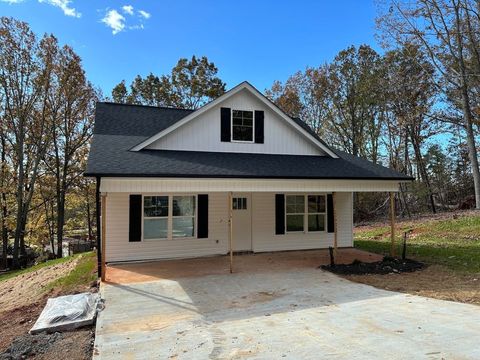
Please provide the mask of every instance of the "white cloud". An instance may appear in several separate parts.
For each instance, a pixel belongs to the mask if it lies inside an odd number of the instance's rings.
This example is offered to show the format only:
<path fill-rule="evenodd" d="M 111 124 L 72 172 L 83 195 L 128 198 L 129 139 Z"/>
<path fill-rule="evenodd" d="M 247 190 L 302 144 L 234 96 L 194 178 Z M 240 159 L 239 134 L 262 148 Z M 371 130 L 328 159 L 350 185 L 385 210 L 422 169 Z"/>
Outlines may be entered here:
<path fill-rule="evenodd" d="M 113 9 L 108 11 L 103 19 L 100 20 L 112 29 L 112 34 L 116 34 L 119 32 L 123 31 L 125 27 L 125 17 L 120 14 L 117 10 Z"/>
<path fill-rule="evenodd" d="M 22 2 L 25 0 L 0 0 L 2 2 L 8 3 L 11 4 L 17 4 Z"/>
<path fill-rule="evenodd" d="M 139 10 L 138 12 L 143 18 L 148 19 L 151 17 L 151 14 L 143 10 Z"/>
<path fill-rule="evenodd" d="M 124 5 L 122 8 L 124 12 L 130 15 L 133 15 L 134 11 L 133 11 L 134 9 L 132 5 Z"/>
<path fill-rule="evenodd" d="M 80 18 L 81 17 L 81 13 L 80 13 L 74 8 L 70 6 L 71 0 L 37 0 L 41 3 L 46 3 L 59 8 L 63 11 L 64 15 L 74 17 Z"/>

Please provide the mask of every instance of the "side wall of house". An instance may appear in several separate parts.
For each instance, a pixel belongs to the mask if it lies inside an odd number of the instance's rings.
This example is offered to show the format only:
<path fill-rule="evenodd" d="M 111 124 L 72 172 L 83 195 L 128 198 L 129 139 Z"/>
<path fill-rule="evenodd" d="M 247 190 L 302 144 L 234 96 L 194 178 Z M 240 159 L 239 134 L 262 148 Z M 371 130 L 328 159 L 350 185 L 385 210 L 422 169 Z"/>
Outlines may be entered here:
<path fill-rule="evenodd" d="M 229 251 L 228 232 L 228 193 L 209 193 L 209 234 L 207 239 L 200 239 L 144 240 L 138 242 L 129 242 L 129 193 L 112 193 L 107 193 L 106 204 L 106 261 L 111 262 L 194 257 L 225 254 Z M 254 252 L 326 248 L 333 245 L 333 233 L 300 233 L 280 235 L 275 235 L 275 193 L 252 193 L 252 243 Z M 353 222 L 352 193 L 337 193 L 336 199 L 337 211 L 338 243 L 339 247 L 349 247 L 353 245 Z M 154 195 L 149 192 L 143 195 Z"/>

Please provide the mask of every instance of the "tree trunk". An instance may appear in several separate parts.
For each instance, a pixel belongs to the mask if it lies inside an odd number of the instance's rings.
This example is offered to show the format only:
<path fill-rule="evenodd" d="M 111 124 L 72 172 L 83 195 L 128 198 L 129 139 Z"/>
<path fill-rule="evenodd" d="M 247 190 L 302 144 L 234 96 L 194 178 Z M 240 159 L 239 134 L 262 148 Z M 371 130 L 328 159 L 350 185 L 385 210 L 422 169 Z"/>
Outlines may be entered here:
<path fill-rule="evenodd" d="M 460 73 L 460 86 L 464 124 L 466 129 L 468 150 L 468 154 L 472 169 L 472 173 L 474 182 L 474 186 L 476 209 L 480 211 L 480 172 L 478 160 L 478 155 L 475 142 L 475 136 L 473 128 L 473 117 L 470 102 L 468 85 L 467 80 L 467 73 L 463 50 L 463 45 L 461 19 L 459 6 L 454 7 L 455 12 L 456 26 L 456 37 L 458 49 L 458 62 Z"/>
<path fill-rule="evenodd" d="M 8 231 L 6 223 L 6 219 L 8 215 L 8 211 L 6 195 L 5 175 L 6 173 L 6 144 L 5 139 L 2 135 L 1 140 L 1 144 L 2 148 L 0 176 L 1 176 L 0 185 L 1 190 L 2 188 L 1 199 L 2 208 L 1 211 L 1 227 L 2 249 L 2 268 L 7 270 L 8 266 L 7 252 L 8 250 Z"/>
<path fill-rule="evenodd" d="M 62 191 L 58 196 L 57 203 L 57 235 L 57 258 L 61 258 L 63 255 L 63 247 L 62 249 L 63 241 L 64 229 L 65 207 L 65 195 Z"/>
<path fill-rule="evenodd" d="M 13 251 L 12 266 L 15 269 L 19 268 L 19 257 L 21 242 L 22 235 L 25 229 L 23 226 L 23 212 L 24 204 L 23 200 L 24 196 L 24 131 L 25 131 L 23 122 L 20 122 L 19 127 L 19 131 L 20 133 L 17 146 L 18 168 L 17 199 L 16 224 L 15 228 L 14 241 Z"/>
<path fill-rule="evenodd" d="M 436 209 L 434 201 L 434 196 L 432 188 L 426 168 L 423 159 L 421 152 L 420 145 L 418 140 L 414 133 L 413 126 L 411 126 L 410 131 L 411 139 L 415 154 L 418 170 L 421 177 L 427 187 L 429 202 L 430 200 L 431 209 L 434 214 L 436 213 Z"/>

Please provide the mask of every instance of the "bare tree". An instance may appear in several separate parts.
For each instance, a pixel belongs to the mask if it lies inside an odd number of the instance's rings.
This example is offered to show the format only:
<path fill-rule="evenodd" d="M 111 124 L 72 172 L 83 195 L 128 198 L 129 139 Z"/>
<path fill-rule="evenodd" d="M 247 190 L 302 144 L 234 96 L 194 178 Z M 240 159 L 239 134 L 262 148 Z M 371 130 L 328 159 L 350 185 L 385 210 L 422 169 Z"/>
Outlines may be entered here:
<path fill-rule="evenodd" d="M 438 86 L 444 91 L 449 91 L 447 99 L 452 100 L 462 113 L 462 125 L 466 133 L 469 158 L 471 164 L 476 200 L 476 208 L 480 210 L 480 172 L 475 139 L 476 134 L 474 129 L 475 115 L 472 109 L 474 102 L 472 96 L 474 85 L 478 81 L 480 65 L 478 34 L 479 14 L 478 1 L 468 0 L 423 0 L 409 1 L 391 0 L 378 20 L 379 26 L 386 38 L 393 39 L 395 43 L 403 45 L 409 43 L 414 43 L 421 47 L 429 57 L 438 75 L 441 82 Z"/>

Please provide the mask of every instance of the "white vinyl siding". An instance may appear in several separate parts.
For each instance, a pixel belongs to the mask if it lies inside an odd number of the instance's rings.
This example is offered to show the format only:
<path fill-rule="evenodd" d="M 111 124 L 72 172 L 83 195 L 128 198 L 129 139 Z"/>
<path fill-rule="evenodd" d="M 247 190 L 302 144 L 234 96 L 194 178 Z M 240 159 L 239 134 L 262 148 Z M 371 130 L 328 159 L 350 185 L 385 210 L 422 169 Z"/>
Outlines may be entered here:
<path fill-rule="evenodd" d="M 334 234 L 326 232 L 295 232 L 278 235 L 275 234 L 275 194 L 269 193 L 253 193 L 252 197 L 253 211 L 252 215 L 253 221 L 252 233 L 253 235 L 253 248 L 254 252 L 309 249 L 326 248 L 333 245 L 333 240 Z M 349 247 L 353 246 L 353 220 L 352 193 L 336 193 L 338 244 L 339 247 Z"/>
<path fill-rule="evenodd" d="M 246 90 L 243 90 L 189 122 L 151 144 L 146 148 L 151 149 L 182 150 L 191 151 L 232 152 L 301 155 L 325 155 L 325 153 L 312 143 L 306 140 L 305 136 L 267 107 L 261 101 Z M 250 142 L 221 142 L 220 137 L 220 107 L 225 107 L 237 110 L 257 110 L 264 111 L 264 144 Z"/>
<path fill-rule="evenodd" d="M 209 237 L 204 239 L 190 238 L 166 239 L 159 241 L 128 242 L 129 224 L 129 193 L 117 193 L 109 192 L 106 199 L 106 261 L 111 262 L 195 257 L 213 255 L 225 254 L 229 252 L 228 229 L 228 193 L 209 193 Z M 254 252 L 327 248 L 333 244 L 333 233 L 319 232 L 292 233 L 283 235 L 275 235 L 275 192 L 266 193 L 252 193 L 250 204 L 252 211 L 252 240 Z M 340 247 L 353 247 L 353 226 L 352 193 L 336 193 L 337 212 L 338 243 Z M 158 195 L 158 193 L 144 193 L 143 196 Z M 170 195 L 183 195 L 175 193 Z"/>
<path fill-rule="evenodd" d="M 106 200 L 106 262 L 142 260 L 197 257 L 210 255 L 225 254 L 228 250 L 228 234 L 226 225 L 228 220 L 227 194 L 209 194 L 209 237 L 200 239 L 196 238 L 182 238 L 164 239 L 160 241 L 147 240 L 149 241 L 128 242 L 129 226 L 129 193 L 108 193 Z M 158 195 L 158 193 L 146 193 L 142 195 Z"/>

